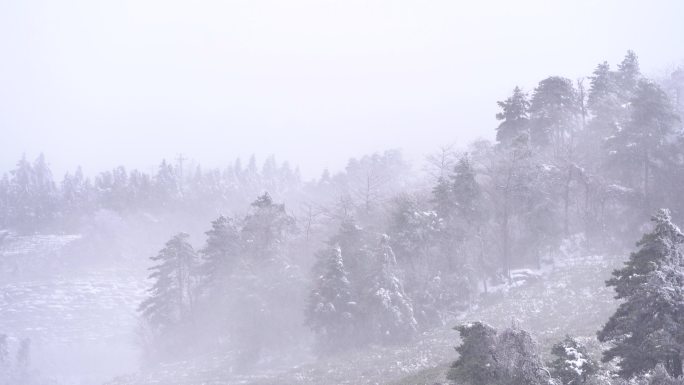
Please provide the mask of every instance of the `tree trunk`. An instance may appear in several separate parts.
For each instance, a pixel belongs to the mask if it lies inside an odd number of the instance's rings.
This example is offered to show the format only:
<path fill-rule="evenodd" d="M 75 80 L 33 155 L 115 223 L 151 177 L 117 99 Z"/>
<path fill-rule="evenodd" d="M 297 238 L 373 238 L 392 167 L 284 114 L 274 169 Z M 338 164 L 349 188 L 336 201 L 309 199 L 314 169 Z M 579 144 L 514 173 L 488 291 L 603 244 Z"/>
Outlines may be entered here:
<path fill-rule="evenodd" d="M 572 181 L 572 172 L 573 170 L 572 165 L 568 165 L 568 172 L 565 186 L 564 197 L 564 234 L 567 238 L 569 235 L 569 209 L 570 201 L 569 203 L 570 195 L 570 189 Z"/>
<path fill-rule="evenodd" d="M 503 237 L 503 269 L 506 277 L 510 282 L 510 271 L 509 240 L 509 226 L 508 224 L 509 220 L 508 207 L 507 203 L 504 208 L 504 214 L 502 227 Z"/>

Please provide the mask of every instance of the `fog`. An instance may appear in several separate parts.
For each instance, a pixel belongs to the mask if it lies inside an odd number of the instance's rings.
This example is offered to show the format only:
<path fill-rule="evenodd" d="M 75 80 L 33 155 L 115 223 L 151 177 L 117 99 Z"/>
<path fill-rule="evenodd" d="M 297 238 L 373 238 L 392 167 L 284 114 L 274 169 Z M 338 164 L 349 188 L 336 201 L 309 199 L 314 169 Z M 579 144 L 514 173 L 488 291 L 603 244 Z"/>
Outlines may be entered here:
<path fill-rule="evenodd" d="M 516 84 L 531 92 L 539 78 L 558 73 L 571 79 L 586 76 L 599 61 L 617 62 L 628 48 L 641 54 L 643 72 L 649 75 L 681 62 L 684 6 L 678 1 L 567 1 L 482 2 L 340 1 L 100 1 L 78 0 L 62 2 L 44 1 L 1 2 L 0 7 L 0 128 L 6 139 L 0 142 L 0 168 L 7 172 L 23 152 L 33 157 L 44 151 L 57 176 L 81 164 L 89 175 L 120 164 L 150 170 L 162 158 L 171 158 L 181 154 L 213 167 L 254 153 L 262 159 L 271 154 L 300 166 L 305 177 L 318 177 L 323 169 L 341 170 L 349 158 L 390 148 L 402 148 L 408 158 L 419 159 L 444 143 L 467 143 L 479 137 L 492 139 L 496 106 L 492 101 L 504 99 Z"/>
<path fill-rule="evenodd" d="M 464 2 L 358 1 L 1 1 L 0 5 L 0 385 L 338 385 L 684 385 L 684 233 L 684 98 L 684 4 L 678 1 Z"/>

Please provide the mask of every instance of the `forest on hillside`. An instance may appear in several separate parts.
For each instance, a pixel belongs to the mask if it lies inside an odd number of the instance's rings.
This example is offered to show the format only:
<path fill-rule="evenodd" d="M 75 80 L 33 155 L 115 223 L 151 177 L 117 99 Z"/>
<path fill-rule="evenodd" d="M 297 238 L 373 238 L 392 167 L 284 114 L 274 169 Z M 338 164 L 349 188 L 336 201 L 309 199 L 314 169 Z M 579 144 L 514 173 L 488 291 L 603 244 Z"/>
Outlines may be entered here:
<path fill-rule="evenodd" d="M 516 87 L 507 99 L 498 102 L 496 141 L 479 140 L 461 148 L 445 144 L 419 164 L 410 164 L 397 149 L 351 159 L 343 170 L 306 181 L 295 166 L 270 157 L 260 165 L 254 156 L 244 163 L 240 158 L 222 168 L 208 169 L 186 159 L 163 160 L 154 174 L 119 167 L 88 177 L 79 168 L 56 179 L 44 155 L 32 160 L 24 156 L 0 182 L 0 239 L 39 234 L 95 234 L 80 240 L 80 263 L 124 264 L 147 276 L 147 290 L 137 309 L 143 368 L 219 352 L 230 357 L 231 372 L 256 373 L 281 356 L 309 354 L 326 359 L 371 346 L 407 346 L 424 331 L 455 326 L 454 341 L 458 354 L 447 378 L 458 384 L 484 385 L 573 384 L 680 384 L 684 354 L 684 237 L 676 224 L 684 224 L 684 67 L 655 80 L 642 75 L 636 53 L 629 50 L 619 64 L 599 63 L 587 78 L 546 77 L 531 91 Z M 520 280 L 573 253 L 588 255 L 622 255 L 627 262 L 606 284 L 615 291 L 618 308 L 605 325 L 596 325 L 602 356 L 593 358 L 580 340 L 570 336 L 554 345 L 552 352 L 540 353 L 532 333 L 515 326 L 499 330 L 483 322 L 459 323 L 459 315 L 521 284 Z M 0 340 L 0 384 L 34 383 L 24 370 L 29 341 L 12 347 L 4 334 Z M 0 274 L 8 281 L 23 273 L 6 264 L 0 266 Z"/>

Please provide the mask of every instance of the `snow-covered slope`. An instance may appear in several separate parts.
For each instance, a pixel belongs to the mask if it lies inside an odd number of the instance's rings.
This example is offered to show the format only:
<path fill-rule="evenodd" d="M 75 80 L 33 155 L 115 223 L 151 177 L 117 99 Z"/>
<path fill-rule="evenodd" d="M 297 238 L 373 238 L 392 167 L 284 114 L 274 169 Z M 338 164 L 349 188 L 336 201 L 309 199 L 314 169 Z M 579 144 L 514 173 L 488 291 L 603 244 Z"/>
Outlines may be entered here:
<path fill-rule="evenodd" d="M 411 343 L 404 346 L 386 347 L 373 347 L 360 351 L 355 351 L 320 360 L 313 359 L 296 367 L 284 366 L 254 375 L 231 373 L 229 357 L 214 356 L 200 357 L 194 360 L 168 364 L 147 372 L 119 378 L 111 383 L 116 385 L 181 384 L 244 384 L 267 385 L 298 384 L 324 385 L 329 384 L 432 384 L 444 381 L 444 376 L 449 364 L 455 359 L 454 345 L 458 343 L 457 333 L 450 328 L 457 324 L 473 320 L 482 320 L 499 327 L 515 322 L 534 333 L 540 342 L 543 350 L 548 352 L 551 344 L 563 338 L 567 334 L 583 337 L 585 341 L 590 341 L 599 327 L 616 307 L 611 290 L 605 288 L 604 283 L 612 270 L 621 263 L 619 259 L 600 257 L 586 257 L 566 260 L 547 269 L 539 278 L 490 295 L 475 307 L 447 325 L 422 334 Z"/>
<path fill-rule="evenodd" d="M 33 368 L 40 368 L 40 377 L 58 384 L 97 384 L 123 371 L 135 370 L 137 366 L 137 353 L 135 329 L 137 322 L 136 308 L 145 289 L 145 282 L 137 275 L 118 269 L 86 269 L 70 274 L 64 273 L 69 270 L 59 268 L 70 263 L 68 246 L 81 238 L 77 235 L 58 236 L 54 235 L 18 236 L 7 233 L 0 243 L 0 264 L 3 268 L 0 284 L 0 332 L 9 336 L 11 345 L 16 346 L 18 339 L 31 338 L 31 359 Z"/>

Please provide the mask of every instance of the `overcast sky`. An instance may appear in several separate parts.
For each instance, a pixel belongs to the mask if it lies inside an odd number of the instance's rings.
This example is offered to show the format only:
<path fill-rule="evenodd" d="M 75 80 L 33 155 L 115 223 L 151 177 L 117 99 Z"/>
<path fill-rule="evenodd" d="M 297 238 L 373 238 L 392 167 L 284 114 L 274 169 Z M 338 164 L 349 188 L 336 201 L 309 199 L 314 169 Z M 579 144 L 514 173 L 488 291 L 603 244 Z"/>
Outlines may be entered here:
<path fill-rule="evenodd" d="M 684 60 L 684 1 L 549 1 L 431 1 L 279 0 L 275 1 L 79 0 L 0 0 L 0 171 L 10 170 L 24 151 L 31 159 L 44 151 L 57 177 L 80 163 L 91 174 L 119 164 L 149 170 L 162 158 L 172 158 L 181 153 L 206 165 L 220 165 L 255 152 L 261 161 L 268 153 L 301 166 L 304 176 L 316 176 L 323 168 L 340 169 L 348 157 L 390 148 L 401 148 L 413 159 L 447 143 L 465 144 L 478 137 L 493 138 L 497 100 L 505 98 L 517 83 L 529 91 L 544 77 L 557 74 L 573 78 L 589 75 L 597 63 L 606 59 L 614 66 L 629 48 L 638 52 L 644 72 L 655 73 Z"/>

